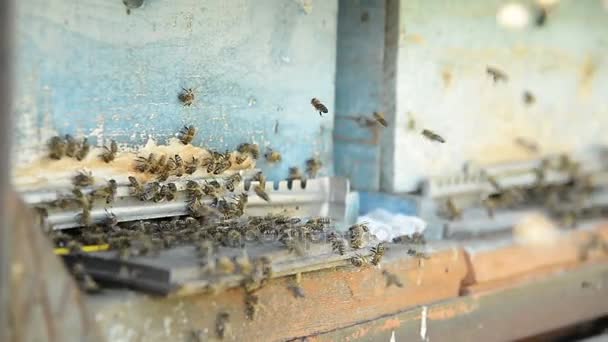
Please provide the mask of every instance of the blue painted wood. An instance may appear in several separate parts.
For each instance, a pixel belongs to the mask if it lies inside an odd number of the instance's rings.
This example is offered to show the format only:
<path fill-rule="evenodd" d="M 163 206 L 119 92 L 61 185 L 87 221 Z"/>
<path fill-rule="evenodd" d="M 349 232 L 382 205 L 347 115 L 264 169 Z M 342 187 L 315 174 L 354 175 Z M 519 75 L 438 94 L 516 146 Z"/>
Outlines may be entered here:
<path fill-rule="evenodd" d="M 332 135 L 334 111 L 334 84 L 336 49 L 337 1 L 231 0 L 197 1 L 193 0 L 145 1 L 143 7 L 132 10 L 128 16 L 121 1 L 92 0 L 84 2 L 64 0 L 31 0 L 18 3 L 17 76 L 15 111 L 18 116 L 17 148 L 23 151 L 39 152 L 48 137 L 56 133 L 87 135 L 94 142 L 115 139 L 125 146 L 138 147 L 152 137 L 162 143 L 186 124 L 193 124 L 201 129 L 194 143 L 220 150 L 233 149 L 241 142 L 253 142 L 276 149 L 283 154 L 283 162 L 274 166 L 259 163 L 271 179 L 285 178 L 289 165 L 304 168 L 304 161 L 313 156 L 320 157 L 325 167 L 320 174 L 333 174 L 332 155 Z M 183 106 L 177 98 L 182 88 L 195 88 L 196 99 L 192 107 Z M 330 113 L 321 118 L 309 104 L 312 97 L 320 98 L 330 109 Z"/>
<path fill-rule="evenodd" d="M 376 209 L 382 209 L 395 214 L 412 215 L 416 216 L 420 214 L 418 209 L 420 200 L 418 197 L 411 195 L 397 195 L 378 192 L 359 192 L 359 209 L 360 215 L 364 215 Z"/>

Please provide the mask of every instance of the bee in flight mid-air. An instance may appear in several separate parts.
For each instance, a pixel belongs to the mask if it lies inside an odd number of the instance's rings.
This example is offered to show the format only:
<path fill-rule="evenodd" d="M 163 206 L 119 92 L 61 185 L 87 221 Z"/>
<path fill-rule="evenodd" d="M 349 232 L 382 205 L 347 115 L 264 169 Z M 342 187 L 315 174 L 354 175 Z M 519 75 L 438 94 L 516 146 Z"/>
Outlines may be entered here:
<path fill-rule="evenodd" d="M 315 109 L 316 110 L 318 111 L 320 116 L 322 116 L 323 113 L 328 113 L 328 109 L 321 101 L 316 98 L 312 98 L 311 103 Z"/>

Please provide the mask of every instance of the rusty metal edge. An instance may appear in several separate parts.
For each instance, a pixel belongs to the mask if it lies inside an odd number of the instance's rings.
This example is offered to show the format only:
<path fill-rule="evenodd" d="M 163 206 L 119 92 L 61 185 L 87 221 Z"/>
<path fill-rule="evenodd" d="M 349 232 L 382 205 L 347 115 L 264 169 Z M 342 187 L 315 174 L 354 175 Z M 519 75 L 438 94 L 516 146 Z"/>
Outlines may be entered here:
<path fill-rule="evenodd" d="M 565 326 L 594 319 L 608 314 L 608 263 L 589 265 L 572 271 L 554 274 L 543 279 L 518 286 L 478 295 L 471 295 L 422 306 L 342 328 L 313 335 L 294 338 L 289 340 L 327 341 L 350 340 L 371 341 L 392 340 L 393 335 L 396 341 L 420 340 L 443 341 L 497 341 L 514 340 L 553 330 Z"/>

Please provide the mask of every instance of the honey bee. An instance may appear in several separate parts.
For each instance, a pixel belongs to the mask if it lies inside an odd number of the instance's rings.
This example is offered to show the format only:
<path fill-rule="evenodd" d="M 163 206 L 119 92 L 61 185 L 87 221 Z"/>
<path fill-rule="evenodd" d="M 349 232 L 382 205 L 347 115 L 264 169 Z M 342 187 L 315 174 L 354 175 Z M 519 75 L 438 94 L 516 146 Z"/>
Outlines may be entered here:
<path fill-rule="evenodd" d="M 89 226 L 92 224 L 91 211 L 93 204 L 93 202 L 87 195 L 83 194 L 81 190 L 77 188 L 73 190 L 73 195 L 74 193 L 75 198 L 82 210 L 82 212 L 78 215 L 80 223 L 85 226 Z"/>
<path fill-rule="evenodd" d="M 385 127 L 388 127 L 388 123 L 385 118 L 383 113 L 381 112 L 374 112 L 373 115 L 374 119 L 380 124 Z"/>
<path fill-rule="evenodd" d="M 266 179 L 262 172 L 258 172 L 252 177 L 252 181 L 257 181 L 262 188 L 265 188 L 266 186 Z"/>
<path fill-rule="evenodd" d="M 154 200 L 159 195 L 161 186 L 158 182 L 152 182 L 148 184 L 147 184 L 146 188 L 142 195 L 140 196 L 140 200 L 143 201 L 147 201 Z"/>
<path fill-rule="evenodd" d="M 371 264 L 375 265 L 376 266 L 380 263 L 385 253 L 385 247 L 383 243 L 380 243 L 376 246 L 371 248 L 372 256 Z"/>
<path fill-rule="evenodd" d="M 72 268 L 72 273 L 77 281 L 81 289 L 89 293 L 95 293 L 100 291 L 101 289 L 97 283 L 93 279 L 86 271 L 84 267 L 81 263 L 76 263 Z"/>
<path fill-rule="evenodd" d="M 171 171 L 175 169 L 175 165 L 173 159 L 169 159 L 169 162 L 165 163 L 160 169 L 157 174 L 157 181 L 162 182 L 166 181 L 171 174 Z"/>
<path fill-rule="evenodd" d="M 78 161 L 81 161 L 87 156 L 90 149 L 90 146 L 88 142 L 88 140 L 85 136 L 85 138 L 83 138 L 82 142 L 79 147 L 78 151 L 77 151 L 75 156 Z"/>
<path fill-rule="evenodd" d="M 159 173 L 161 171 L 167 166 L 167 156 L 163 154 L 163 155 L 160 156 L 160 158 L 150 165 L 149 172 L 153 174 Z"/>
<path fill-rule="evenodd" d="M 350 260 L 353 265 L 357 267 L 361 267 L 365 265 L 369 264 L 369 258 L 366 256 L 359 254 L 357 254 L 350 259 Z"/>
<path fill-rule="evenodd" d="M 237 147 L 237 151 L 240 153 L 246 154 L 250 154 L 253 159 L 258 159 L 260 154 L 259 145 L 255 144 L 247 143 L 242 143 Z"/>
<path fill-rule="evenodd" d="M 235 189 L 235 185 L 238 185 L 242 180 L 242 179 L 241 175 L 237 173 L 227 178 L 226 179 L 224 183 L 225 189 L 231 192 L 233 192 Z"/>
<path fill-rule="evenodd" d="M 195 136 L 197 132 L 197 130 L 194 126 L 190 125 L 191 126 L 184 126 L 180 132 L 179 134 L 179 138 L 181 142 L 185 145 L 189 144 L 193 141 Z"/>
<path fill-rule="evenodd" d="M 186 184 L 186 190 L 189 197 L 193 200 L 200 200 L 203 196 L 205 193 L 198 182 L 191 180 L 189 180 Z"/>
<path fill-rule="evenodd" d="M 66 145 L 64 141 L 61 137 L 57 136 L 53 136 L 49 141 L 47 145 L 48 147 L 49 155 L 48 153 L 49 158 L 58 160 L 62 158 L 66 151 Z"/>
<path fill-rule="evenodd" d="M 199 160 L 193 156 L 190 161 L 188 161 L 185 165 L 185 173 L 190 175 L 196 172 L 199 162 Z"/>
<path fill-rule="evenodd" d="M 390 287 L 392 285 L 402 288 L 403 284 L 397 275 L 390 272 L 386 270 L 383 270 L 382 273 L 384 276 L 386 280 L 386 287 Z"/>
<path fill-rule="evenodd" d="M 246 292 L 245 295 L 245 312 L 246 316 L 249 320 L 253 320 L 255 317 L 258 311 L 259 305 L 259 297 L 256 295 L 250 292 Z"/>
<path fill-rule="evenodd" d="M 269 196 L 263 188 L 262 188 L 259 184 L 254 186 L 254 191 L 258 197 L 259 197 L 265 201 L 268 202 L 270 202 L 270 198 Z"/>
<path fill-rule="evenodd" d="M 154 153 L 150 153 L 147 158 L 142 156 L 138 156 L 135 160 L 136 164 L 135 169 L 140 172 L 146 172 L 150 169 L 152 165 L 156 164 L 156 156 Z"/>
<path fill-rule="evenodd" d="M 496 178 L 492 176 L 487 173 L 485 173 L 485 177 L 488 182 L 497 192 L 502 192 L 503 190 L 502 186 L 499 183 L 496 179 Z"/>
<path fill-rule="evenodd" d="M 109 204 L 113 202 L 116 195 L 117 187 L 117 182 L 113 179 L 108 180 L 108 185 L 102 188 L 95 190 L 94 193 L 95 196 L 105 198 L 106 200 L 106 204 Z"/>
<path fill-rule="evenodd" d="M 264 154 L 265 158 L 269 163 L 273 163 L 280 162 L 282 159 L 282 157 L 280 153 L 271 149 L 270 149 Z"/>
<path fill-rule="evenodd" d="M 219 159 L 214 168 L 213 173 L 213 174 L 218 175 L 229 169 L 232 165 L 230 159 L 229 161 L 229 157 L 224 157 L 220 159 Z"/>
<path fill-rule="evenodd" d="M 321 168 L 322 167 L 322 163 L 319 159 L 315 158 L 311 158 L 306 161 L 306 171 L 310 178 L 314 178 L 316 177 L 318 172 Z"/>
<path fill-rule="evenodd" d="M 160 192 L 160 193 L 163 197 L 165 199 L 168 201 L 173 201 L 175 198 L 177 192 L 177 188 L 175 184 L 176 183 L 169 183 L 167 184 L 162 186 Z"/>
<path fill-rule="evenodd" d="M 452 199 L 453 198 L 448 198 L 446 201 L 446 207 L 448 215 L 449 220 L 453 220 L 460 219 L 462 216 L 462 210 L 458 208 Z"/>
<path fill-rule="evenodd" d="M 244 163 L 247 158 L 246 156 L 237 155 L 235 158 L 235 163 L 238 165 L 240 165 Z"/>
<path fill-rule="evenodd" d="M 539 148 L 537 143 L 533 141 L 520 137 L 519 137 L 514 140 L 514 143 L 531 153 L 537 153 L 539 152 Z"/>
<path fill-rule="evenodd" d="M 329 236 L 329 240 L 331 243 L 332 250 L 337 253 L 341 255 L 345 255 L 346 246 L 345 241 L 337 236 L 333 231 Z"/>
<path fill-rule="evenodd" d="M 220 312 L 217 316 L 215 326 L 216 334 L 219 339 L 223 339 L 225 336 L 229 334 L 230 329 L 229 322 L 230 316 L 228 313 L 224 312 Z"/>
<path fill-rule="evenodd" d="M 365 233 L 369 233 L 369 229 L 366 223 L 361 223 L 353 225 L 349 228 L 350 238 L 350 244 L 353 249 L 358 249 L 362 247 L 365 241 Z"/>
<path fill-rule="evenodd" d="M 292 293 L 295 298 L 305 298 L 305 293 L 303 288 L 297 285 L 291 285 L 287 287 Z"/>
<path fill-rule="evenodd" d="M 187 88 L 182 88 L 183 92 L 178 95 L 179 100 L 183 103 L 184 106 L 191 106 L 195 99 L 195 95 L 193 89 L 191 88 L 185 89 Z"/>
<path fill-rule="evenodd" d="M 495 67 L 490 66 L 486 66 L 486 73 L 491 76 L 494 82 L 496 83 L 500 81 L 508 82 L 508 76 L 502 71 Z"/>
<path fill-rule="evenodd" d="M 78 149 L 78 143 L 71 135 L 67 134 L 65 136 L 66 148 L 65 152 L 66 156 L 70 157 L 71 158 L 75 157 L 77 149 Z"/>
<path fill-rule="evenodd" d="M 398 236 L 392 239 L 393 244 L 394 243 L 413 244 L 415 244 L 422 245 L 426 243 L 423 233 L 416 232 L 411 235 L 412 236 L 406 235 Z"/>
<path fill-rule="evenodd" d="M 427 129 L 423 129 L 423 130 L 421 133 L 423 136 L 432 141 L 436 141 L 440 143 L 445 143 L 445 139 L 436 133 L 433 132 Z"/>
<path fill-rule="evenodd" d="M 228 257 L 227 256 L 223 256 L 217 259 L 217 264 L 219 271 L 225 274 L 234 274 L 236 270 L 236 266 L 234 262 Z"/>
<path fill-rule="evenodd" d="M 140 197 L 143 195 L 144 191 L 144 186 L 139 183 L 135 177 L 131 176 L 128 177 L 129 180 L 131 189 L 130 190 L 131 195 L 138 196 L 136 197 Z"/>
<path fill-rule="evenodd" d="M 427 254 L 423 252 L 417 251 L 414 249 L 408 249 L 407 254 L 413 257 L 421 259 L 430 259 L 430 258 Z"/>
<path fill-rule="evenodd" d="M 298 167 L 290 167 L 287 179 L 289 181 L 297 180 L 301 180 L 303 178 Z"/>
<path fill-rule="evenodd" d="M 524 91 L 523 96 L 523 100 L 526 105 L 530 105 L 534 103 L 535 101 L 536 100 L 534 95 L 529 91 Z"/>
<path fill-rule="evenodd" d="M 118 147 L 116 142 L 115 140 L 111 140 L 110 148 L 104 146 L 104 150 L 101 154 L 100 157 L 104 162 L 108 163 L 114 160 L 116 155 L 118 151 Z"/>
<path fill-rule="evenodd" d="M 169 160 L 171 160 L 171 164 L 173 164 L 173 170 L 174 174 L 178 177 L 182 176 L 184 172 L 184 164 L 182 158 L 178 155 L 180 154 L 174 154 L 176 155 Z"/>
<path fill-rule="evenodd" d="M 327 107 L 323 104 L 322 105 L 321 101 L 316 98 L 312 98 L 311 101 L 312 106 L 314 107 L 316 111 L 318 111 L 320 116 L 324 116 L 321 114 L 325 113 L 328 113 L 328 111 Z"/>
<path fill-rule="evenodd" d="M 90 171 L 80 170 L 72 179 L 72 184 L 77 187 L 84 187 L 92 185 L 94 182 L 94 180 Z"/>
<path fill-rule="evenodd" d="M 494 214 L 496 207 L 496 203 L 493 199 L 488 197 L 482 200 L 482 206 L 484 206 L 486 210 L 488 217 L 492 219 L 494 218 Z"/>

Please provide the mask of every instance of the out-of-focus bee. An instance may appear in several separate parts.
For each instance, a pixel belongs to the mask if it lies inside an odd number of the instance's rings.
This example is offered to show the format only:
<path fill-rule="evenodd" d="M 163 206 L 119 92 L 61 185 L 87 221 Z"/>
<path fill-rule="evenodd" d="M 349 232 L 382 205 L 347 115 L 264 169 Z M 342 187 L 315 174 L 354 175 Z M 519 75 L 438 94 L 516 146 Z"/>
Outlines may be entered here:
<path fill-rule="evenodd" d="M 445 143 L 445 139 L 438 134 L 427 129 L 423 129 L 423 130 L 421 133 L 423 136 L 432 141 L 436 141 L 440 143 Z"/>
<path fill-rule="evenodd" d="M 281 153 L 278 152 L 271 149 L 267 149 L 269 150 L 264 154 L 265 158 L 269 163 L 273 163 L 280 162 L 282 159 Z"/>
<path fill-rule="evenodd" d="M 245 193 L 241 193 L 237 198 L 237 203 L 236 205 L 238 210 L 242 215 L 248 202 L 248 195 Z"/>
<path fill-rule="evenodd" d="M 386 287 L 390 287 L 392 285 L 402 288 L 403 284 L 397 275 L 390 272 L 386 270 L 383 270 L 382 273 L 384 276 L 386 280 Z"/>
<path fill-rule="evenodd" d="M 376 266 L 380 263 L 385 253 L 385 247 L 383 243 L 380 243 L 376 246 L 371 248 L 372 256 L 372 258 L 371 263 Z"/>
<path fill-rule="evenodd" d="M 192 199 L 200 200 L 204 194 L 204 192 L 199 183 L 195 181 L 191 180 L 189 180 L 186 184 L 186 189 L 188 196 Z"/>
<path fill-rule="evenodd" d="M 140 196 L 140 200 L 144 201 L 148 201 L 152 200 L 157 197 L 160 191 L 161 185 L 157 182 L 152 182 L 148 184 L 147 184 L 146 188 L 142 195 Z"/>
<path fill-rule="evenodd" d="M 250 143 L 242 143 L 237 147 L 237 151 L 240 153 L 246 154 L 250 154 L 253 159 L 258 159 L 260 154 L 259 145 Z"/>
<path fill-rule="evenodd" d="M 161 188 L 160 193 L 163 197 L 165 199 L 168 201 L 173 201 L 175 198 L 177 192 L 177 188 L 175 184 L 176 183 L 170 183 L 163 185 Z"/>
<path fill-rule="evenodd" d="M 184 106 L 191 106 L 195 99 L 195 95 L 193 89 L 191 88 L 185 89 L 187 88 L 182 88 L 183 92 L 178 95 L 179 100 L 183 103 Z"/>
<path fill-rule="evenodd" d="M 502 71 L 495 67 L 490 66 L 486 66 L 486 73 L 491 76 L 494 82 L 496 83 L 500 81 L 507 82 L 508 80 L 508 76 Z"/>
<path fill-rule="evenodd" d="M 318 111 L 320 116 L 324 116 L 321 114 L 325 113 L 328 113 L 328 109 L 321 101 L 316 98 L 312 98 L 311 101 L 312 106 L 314 107 L 316 111 Z"/>
<path fill-rule="evenodd" d="M 222 339 L 227 335 L 230 333 L 230 329 L 229 322 L 230 316 L 228 313 L 224 312 L 220 312 L 217 316 L 215 326 L 216 334 L 218 338 Z"/>
<path fill-rule="evenodd" d="M 187 341 L 190 342 L 203 342 L 204 340 L 203 335 L 203 331 L 199 329 L 194 329 L 189 332 Z"/>
<path fill-rule="evenodd" d="M 135 169 L 140 172 L 147 172 L 152 166 L 156 164 L 156 156 L 154 153 L 150 153 L 147 158 L 142 156 L 138 156 L 135 160 L 136 164 Z"/>
<path fill-rule="evenodd" d="M 529 91 L 524 91 L 523 96 L 523 100 L 526 105 L 530 105 L 534 104 L 535 100 L 536 100 L 534 95 Z"/>
<path fill-rule="evenodd" d="M 234 261 L 235 265 L 237 265 L 240 273 L 243 274 L 250 274 L 253 269 L 253 265 L 250 260 L 246 251 L 244 248 L 241 256 L 235 256 Z"/>
<path fill-rule="evenodd" d="M 421 259 L 430 259 L 430 255 L 429 257 L 426 253 L 413 249 L 408 249 L 407 254 L 413 257 Z"/>
<path fill-rule="evenodd" d="M 461 209 L 457 207 L 452 198 L 448 198 L 446 201 L 446 206 L 448 217 L 448 219 L 452 221 L 453 220 L 460 219 L 462 216 L 462 211 Z"/>
<path fill-rule="evenodd" d="M 296 284 L 291 284 L 293 285 L 289 285 L 288 288 L 292 293 L 295 298 L 305 298 L 305 293 L 303 288 Z"/>
<path fill-rule="evenodd" d="M 167 156 L 163 154 L 155 162 L 150 164 L 150 167 L 149 172 L 153 174 L 159 173 L 161 171 L 167 166 Z"/>
<path fill-rule="evenodd" d="M 383 113 L 381 112 L 374 112 L 373 115 L 374 119 L 380 124 L 385 127 L 388 127 L 388 123 L 385 118 Z"/>
<path fill-rule="evenodd" d="M 332 250 L 337 253 L 344 256 L 346 248 L 346 244 L 344 240 L 340 238 L 333 232 L 329 234 L 329 240 L 331 243 Z"/>
<path fill-rule="evenodd" d="M 131 195 L 133 195 L 139 197 L 143 195 L 144 191 L 144 186 L 139 183 L 135 177 L 131 176 L 128 177 L 129 180 L 131 189 L 130 190 Z"/>
<path fill-rule="evenodd" d="M 108 163 L 114 160 L 116 155 L 118 151 L 118 147 L 116 142 L 115 140 L 111 140 L 110 149 L 106 146 L 104 146 L 104 150 L 101 154 L 100 157 L 104 162 Z"/>
<path fill-rule="evenodd" d="M 241 175 L 237 173 L 237 174 L 232 175 L 227 178 L 226 179 L 224 183 L 225 189 L 231 192 L 235 191 L 235 186 L 239 186 L 238 185 L 242 180 L 242 179 Z"/>
<path fill-rule="evenodd" d="M 253 181 L 257 181 L 263 189 L 264 188 L 266 187 L 266 178 L 261 171 L 259 172 L 258 172 L 253 176 L 251 180 Z"/>
<path fill-rule="evenodd" d="M 74 193 L 75 198 L 82 210 L 82 212 L 78 215 L 80 223 L 85 226 L 89 226 L 92 224 L 91 211 L 93 205 L 93 201 L 78 188 L 73 190 L 73 195 Z"/>
<path fill-rule="evenodd" d="M 362 247 L 366 239 L 365 235 L 370 232 L 366 222 L 352 225 L 349 229 L 350 237 L 350 244 L 353 249 L 358 249 Z"/>
<path fill-rule="evenodd" d="M 72 272 L 74 276 L 82 290 L 91 293 L 95 293 L 101 290 L 99 286 L 93 279 L 86 271 L 84 267 L 81 263 L 75 263 L 72 268 Z"/>
<path fill-rule="evenodd" d="M 322 162 L 317 158 L 311 158 L 306 161 L 306 171 L 308 175 L 311 179 L 316 177 L 319 170 L 320 170 L 322 166 Z"/>
<path fill-rule="evenodd" d="M 187 162 L 186 162 L 185 166 L 185 170 L 184 170 L 186 174 L 192 174 L 196 171 L 199 164 L 199 160 L 193 156 L 192 156 L 191 160 Z"/>
<path fill-rule="evenodd" d="M 96 189 L 93 194 L 97 197 L 101 197 L 106 199 L 106 204 L 109 204 L 113 202 L 115 198 L 117 190 L 117 183 L 114 179 L 110 179 L 105 187 L 99 188 L 101 189 Z"/>
<path fill-rule="evenodd" d="M 533 141 L 526 139 L 522 137 L 517 137 L 514 141 L 515 144 L 521 147 L 527 151 L 531 153 L 537 153 L 539 152 L 539 148 L 537 143 Z"/>
<path fill-rule="evenodd" d="M 223 256 L 217 259 L 217 266 L 219 271 L 225 274 L 234 274 L 236 270 L 236 266 L 234 262 L 228 257 L 227 256 Z"/>
<path fill-rule="evenodd" d="M 194 126 L 190 125 L 191 126 L 184 126 L 180 132 L 179 137 L 179 138 L 182 143 L 182 144 L 186 145 L 192 142 L 193 141 L 196 134 L 197 130 Z"/>
<path fill-rule="evenodd" d="M 75 157 L 77 149 L 78 149 L 78 143 L 71 135 L 67 134 L 65 136 L 66 148 L 65 155 L 71 158 Z"/>
<path fill-rule="evenodd" d="M 357 254 L 350 259 L 350 260 L 353 265 L 357 267 L 361 267 L 365 265 L 368 265 L 369 263 L 370 262 L 368 257 L 360 254 Z"/>
<path fill-rule="evenodd" d="M 412 244 L 422 245 L 426 243 L 426 241 L 423 234 L 418 232 L 414 232 L 411 236 L 407 235 L 398 236 L 392 239 L 392 243 Z"/>
<path fill-rule="evenodd" d="M 90 171 L 80 170 L 72 179 L 72 184 L 77 187 L 83 187 L 93 185 L 94 181 L 92 174 Z"/>
<path fill-rule="evenodd" d="M 255 317 L 258 311 L 259 305 L 259 297 L 256 295 L 250 292 L 246 292 L 245 295 L 245 311 L 246 317 L 250 320 L 256 319 L 255 318 Z"/>
<path fill-rule="evenodd" d="M 66 145 L 64 141 L 61 137 L 57 136 L 53 136 L 49 141 L 47 145 L 48 147 L 49 155 L 48 153 L 49 158 L 53 159 L 57 159 L 57 160 L 62 158 L 66 151 Z"/>
<path fill-rule="evenodd" d="M 85 138 L 83 138 L 82 142 L 79 147 L 78 151 L 77 151 L 75 156 L 78 161 L 81 161 L 87 156 L 90 149 L 90 146 L 88 142 L 88 140 L 85 136 Z"/>
<path fill-rule="evenodd" d="M 263 188 L 258 184 L 254 186 L 254 191 L 256 194 L 256 195 L 262 199 L 267 202 L 270 202 L 270 198 L 269 196 Z"/>
<path fill-rule="evenodd" d="M 131 14 L 131 9 L 135 9 L 141 7 L 143 4 L 144 0 L 124 0 L 122 1 L 126 8 L 126 14 L 129 15 Z"/>
<path fill-rule="evenodd" d="M 177 177 L 181 177 L 183 175 L 184 171 L 184 163 L 182 159 L 179 155 L 180 154 L 176 154 L 170 159 L 173 167 L 173 172 Z"/>
<path fill-rule="evenodd" d="M 290 167 L 287 179 L 289 181 L 297 180 L 301 180 L 303 178 L 301 173 L 298 167 Z"/>
<path fill-rule="evenodd" d="M 491 199 L 493 198 L 487 197 L 489 198 L 483 198 L 481 202 L 485 209 L 489 218 L 493 219 L 496 207 L 497 206 L 495 200 Z"/>
<path fill-rule="evenodd" d="M 486 179 L 494 189 L 494 190 L 498 192 L 502 192 L 503 190 L 502 186 L 499 183 L 494 176 L 491 175 L 486 172 L 484 174 Z"/>

